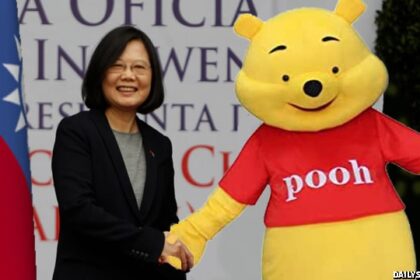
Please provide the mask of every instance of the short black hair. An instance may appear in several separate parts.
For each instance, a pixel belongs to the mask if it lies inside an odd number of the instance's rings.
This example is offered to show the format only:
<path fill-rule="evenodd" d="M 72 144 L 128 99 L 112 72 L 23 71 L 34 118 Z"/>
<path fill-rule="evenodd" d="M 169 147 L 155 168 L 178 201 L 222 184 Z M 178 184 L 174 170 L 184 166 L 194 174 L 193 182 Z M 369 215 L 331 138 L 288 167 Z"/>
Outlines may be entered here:
<path fill-rule="evenodd" d="M 151 112 L 157 108 L 163 103 L 164 95 L 161 66 L 156 49 L 149 37 L 142 31 L 132 26 L 120 26 L 108 32 L 102 39 L 97 46 L 92 56 L 90 61 L 82 83 L 82 98 L 87 108 L 104 110 L 109 106 L 104 96 L 102 88 L 102 83 L 107 70 L 121 55 L 129 42 L 135 40 L 139 40 L 144 44 L 150 60 L 152 73 L 152 79 L 150 92 L 148 98 L 137 108 L 137 112 L 144 114 Z"/>

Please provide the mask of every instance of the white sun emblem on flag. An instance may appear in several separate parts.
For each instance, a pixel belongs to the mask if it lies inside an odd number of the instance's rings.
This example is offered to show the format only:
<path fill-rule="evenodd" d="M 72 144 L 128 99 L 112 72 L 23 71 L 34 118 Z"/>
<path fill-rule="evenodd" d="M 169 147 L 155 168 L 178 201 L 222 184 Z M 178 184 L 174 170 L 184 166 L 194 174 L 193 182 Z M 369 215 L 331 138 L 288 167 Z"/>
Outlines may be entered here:
<path fill-rule="evenodd" d="M 22 108 L 22 106 L 20 96 L 20 87 L 18 86 L 9 94 L 7 95 L 3 98 L 4 101 L 9 102 L 18 106 Z M 19 85 L 19 76 L 21 69 L 21 63 L 17 64 L 5 64 L 7 63 L 3 64 L 3 65 L 14 78 L 16 80 L 17 84 L 18 85 Z M 15 132 L 17 132 L 24 128 L 26 124 L 23 113 L 21 109 L 19 117 L 17 124 L 15 128 Z M 15 36 L 15 39 L 16 47 L 20 63 L 22 60 L 19 41 Z"/>

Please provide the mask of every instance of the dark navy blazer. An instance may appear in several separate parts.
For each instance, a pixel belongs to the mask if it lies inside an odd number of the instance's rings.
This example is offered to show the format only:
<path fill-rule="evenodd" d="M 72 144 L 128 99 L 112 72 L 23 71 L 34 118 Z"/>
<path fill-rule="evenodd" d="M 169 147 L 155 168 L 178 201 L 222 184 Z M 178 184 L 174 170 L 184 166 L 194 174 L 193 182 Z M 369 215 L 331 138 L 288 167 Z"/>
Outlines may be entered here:
<path fill-rule="evenodd" d="M 60 212 L 60 232 L 53 280 L 97 279 L 104 280 L 117 279 L 121 280 L 162 279 L 185 279 L 185 274 L 174 269 L 168 265 L 160 265 L 157 261 L 162 251 L 164 243 L 163 231 L 168 230 L 171 224 L 178 222 L 174 188 L 174 174 L 171 143 L 169 139 L 142 121 L 137 118 L 137 123 L 142 137 L 146 161 L 146 176 L 144 196 L 139 210 L 133 190 L 118 145 L 103 111 L 91 110 L 63 119 L 58 126 L 53 153 L 52 166 L 54 185 Z"/>

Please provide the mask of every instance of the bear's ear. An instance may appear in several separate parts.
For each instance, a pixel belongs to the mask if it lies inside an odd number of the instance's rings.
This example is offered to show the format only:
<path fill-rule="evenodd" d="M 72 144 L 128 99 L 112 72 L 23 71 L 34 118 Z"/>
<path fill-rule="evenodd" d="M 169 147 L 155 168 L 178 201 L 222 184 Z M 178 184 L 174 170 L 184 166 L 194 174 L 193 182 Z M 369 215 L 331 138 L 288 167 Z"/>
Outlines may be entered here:
<path fill-rule="evenodd" d="M 351 24 L 363 13 L 366 7 L 364 3 L 360 0 L 338 0 L 336 7 L 334 12 L 341 17 Z"/>
<path fill-rule="evenodd" d="M 263 24 L 263 21 L 251 14 L 241 14 L 237 19 L 234 24 L 234 30 L 237 34 L 250 40 L 251 40 L 260 29 Z"/>

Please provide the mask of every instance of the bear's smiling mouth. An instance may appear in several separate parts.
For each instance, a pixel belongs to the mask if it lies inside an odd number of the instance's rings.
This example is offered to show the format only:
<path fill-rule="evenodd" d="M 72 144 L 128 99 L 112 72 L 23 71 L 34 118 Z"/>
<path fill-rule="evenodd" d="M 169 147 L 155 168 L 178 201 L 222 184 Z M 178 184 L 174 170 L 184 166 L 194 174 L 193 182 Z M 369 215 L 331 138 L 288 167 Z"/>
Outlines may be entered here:
<path fill-rule="evenodd" d="M 315 108 L 304 108 L 297 105 L 296 105 L 289 103 L 288 104 L 300 110 L 311 112 L 318 111 L 322 110 L 329 106 L 329 105 L 333 103 L 333 102 L 336 98 L 335 96 L 332 100 L 325 104 Z"/>

